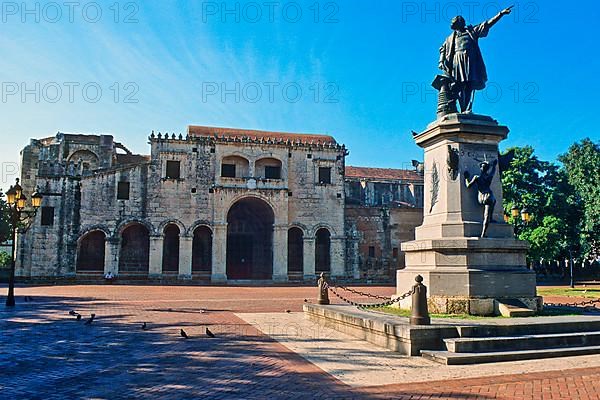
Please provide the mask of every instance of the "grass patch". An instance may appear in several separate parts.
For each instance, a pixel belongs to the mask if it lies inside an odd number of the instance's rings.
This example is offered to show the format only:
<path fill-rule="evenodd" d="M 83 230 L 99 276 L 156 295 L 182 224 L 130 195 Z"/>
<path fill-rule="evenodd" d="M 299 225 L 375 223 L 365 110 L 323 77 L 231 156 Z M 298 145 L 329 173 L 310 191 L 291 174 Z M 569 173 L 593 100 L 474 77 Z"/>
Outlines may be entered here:
<path fill-rule="evenodd" d="M 562 316 L 575 316 L 584 314 L 583 310 L 572 308 L 559 308 L 554 307 L 550 308 L 546 308 L 540 313 L 533 317 Z M 477 316 L 466 314 L 430 314 L 430 318 L 447 319 L 476 320 L 492 320 L 502 318 L 508 318 L 510 317 L 498 316 Z M 370 308 L 369 310 L 377 311 L 403 317 L 411 317 L 411 311 L 409 310 L 390 307 L 381 307 L 379 308 Z M 521 319 L 526 317 L 514 317 Z"/>
<path fill-rule="evenodd" d="M 600 297 L 600 289 L 573 288 L 550 288 L 538 287 L 537 291 L 539 295 L 544 296 L 561 296 L 572 297 L 591 298 L 595 299 Z"/>
<path fill-rule="evenodd" d="M 466 314 L 430 314 L 430 318 L 451 319 L 479 320 L 490 319 L 505 318 L 500 316 L 489 317 L 477 316 Z M 390 307 L 381 307 L 379 308 L 370 308 L 369 310 L 377 311 L 399 316 L 404 317 L 411 317 L 411 311 L 409 310 L 402 309 Z"/>

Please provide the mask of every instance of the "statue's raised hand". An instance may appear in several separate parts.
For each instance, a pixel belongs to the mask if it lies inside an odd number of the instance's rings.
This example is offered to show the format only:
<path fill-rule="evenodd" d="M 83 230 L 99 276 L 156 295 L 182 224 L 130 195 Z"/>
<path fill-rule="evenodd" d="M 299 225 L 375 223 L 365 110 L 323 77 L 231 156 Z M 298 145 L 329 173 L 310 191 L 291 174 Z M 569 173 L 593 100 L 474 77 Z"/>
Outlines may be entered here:
<path fill-rule="evenodd" d="M 512 11 L 512 7 L 513 9 L 514 5 L 512 5 L 507 8 L 501 11 L 501 15 L 507 15 L 511 13 Z"/>

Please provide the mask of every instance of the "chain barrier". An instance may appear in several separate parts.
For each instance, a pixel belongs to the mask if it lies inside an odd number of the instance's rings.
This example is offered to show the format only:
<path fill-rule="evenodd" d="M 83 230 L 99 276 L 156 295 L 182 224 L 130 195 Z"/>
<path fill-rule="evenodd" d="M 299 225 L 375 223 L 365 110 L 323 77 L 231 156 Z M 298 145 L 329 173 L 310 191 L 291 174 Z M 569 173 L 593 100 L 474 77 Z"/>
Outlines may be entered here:
<path fill-rule="evenodd" d="M 545 303 L 545 306 L 554 307 L 562 307 L 577 308 L 581 307 L 586 311 L 600 311 L 600 298 L 598 299 L 592 299 L 574 303 Z"/>
<path fill-rule="evenodd" d="M 388 297 L 377 295 L 372 294 L 360 291 L 343 286 L 332 286 L 337 289 L 341 289 L 360 296 L 370 298 L 382 300 L 390 300 L 390 298 Z"/>
<path fill-rule="evenodd" d="M 339 299 L 348 304 L 361 308 L 377 308 L 390 306 L 405 299 L 413 294 L 413 289 L 396 298 L 389 298 L 360 291 L 343 286 L 337 286 L 326 283 L 326 288 L 332 292 Z M 552 307 L 582 308 L 586 311 L 600 311 L 600 298 L 596 299 L 592 299 L 574 303 L 545 303 L 545 306 Z M 387 301 L 373 304 L 368 304 L 356 302 L 345 297 L 336 291 L 336 289 L 341 290 L 364 297 Z"/>
<path fill-rule="evenodd" d="M 392 299 L 385 297 L 381 296 L 362 294 L 364 293 L 343 287 L 332 286 L 327 283 L 325 283 L 327 289 L 331 291 L 335 296 L 344 302 L 351 305 L 361 308 L 378 308 L 390 306 L 401 301 L 405 299 L 413 294 L 413 290 L 412 288 L 407 292 L 400 296 L 396 298 Z M 371 304 L 359 303 L 351 300 L 338 293 L 335 289 L 347 290 L 352 293 L 364 295 L 367 297 L 382 299 L 386 299 L 387 301 L 379 303 Z"/>

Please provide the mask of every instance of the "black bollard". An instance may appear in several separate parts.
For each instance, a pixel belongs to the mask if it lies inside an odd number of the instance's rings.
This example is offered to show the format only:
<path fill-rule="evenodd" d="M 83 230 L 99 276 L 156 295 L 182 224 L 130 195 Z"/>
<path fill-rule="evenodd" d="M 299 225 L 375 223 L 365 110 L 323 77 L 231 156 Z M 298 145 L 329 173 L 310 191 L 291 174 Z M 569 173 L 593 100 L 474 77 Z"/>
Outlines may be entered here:
<path fill-rule="evenodd" d="M 415 279 L 416 283 L 413 287 L 412 300 L 412 314 L 410 320 L 410 325 L 430 325 L 430 319 L 428 311 L 427 298 L 427 289 L 425 285 L 423 285 L 423 278 L 421 275 L 417 275 Z"/>
<path fill-rule="evenodd" d="M 329 305 L 330 301 L 328 295 L 328 288 L 326 280 L 323 273 L 321 273 L 318 281 L 318 285 L 319 293 L 318 295 L 317 304 L 322 305 Z"/>

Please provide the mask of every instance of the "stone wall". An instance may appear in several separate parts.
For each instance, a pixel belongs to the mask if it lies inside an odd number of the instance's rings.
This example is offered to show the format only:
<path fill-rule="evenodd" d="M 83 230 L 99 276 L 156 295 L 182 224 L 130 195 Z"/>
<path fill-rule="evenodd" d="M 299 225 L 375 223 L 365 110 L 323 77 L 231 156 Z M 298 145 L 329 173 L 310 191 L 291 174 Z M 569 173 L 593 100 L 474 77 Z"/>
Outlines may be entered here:
<path fill-rule="evenodd" d="M 400 249 L 400 244 L 414 239 L 414 228 L 422 223 L 423 213 L 422 208 L 405 208 L 371 207 L 352 205 L 347 205 L 345 209 L 346 228 L 348 241 L 348 252 L 347 256 L 348 262 L 352 269 L 354 278 L 364 280 L 393 280 L 397 269 L 401 269 L 405 267 L 404 254 Z"/>
<path fill-rule="evenodd" d="M 34 222 L 26 233 L 19 235 L 17 257 L 18 275 L 36 277 L 44 276 L 57 277 L 67 277 L 75 275 L 75 261 L 80 225 L 80 208 L 81 196 L 79 179 L 72 177 L 45 177 L 42 183 L 38 178 L 38 186 L 44 197 L 43 207 L 37 214 Z M 49 225 L 41 225 L 44 208 L 52 208 L 54 216 L 49 219 Z M 31 189 L 24 186 L 25 190 L 31 193 Z"/>
<path fill-rule="evenodd" d="M 364 203 L 354 204 L 347 199 L 353 195 L 351 184 L 360 183 L 363 178 L 355 174 L 348 180 L 345 163 L 346 149 L 329 136 L 288 134 L 216 129 L 220 134 L 196 132 L 192 126 L 186 137 L 151 133 L 150 139 L 150 156 L 134 155 L 110 136 L 59 134 L 55 137 L 32 141 L 22 152 L 23 186 L 29 194 L 37 186 L 44 196 L 43 207 L 53 207 L 55 215 L 52 224 L 42 225 L 41 211 L 30 230 L 20 236 L 18 275 L 24 277 L 69 277 L 101 273 L 96 269 L 77 272 L 78 250 L 104 242 L 104 272 L 119 274 L 119 265 L 127 266 L 121 276 L 164 279 L 169 278 L 192 279 L 192 261 L 194 250 L 194 232 L 200 227 L 211 232 L 212 271 L 194 275 L 194 279 L 227 280 L 228 251 L 227 244 L 230 233 L 229 213 L 236 204 L 250 199 L 272 217 L 272 279 L 278 281 L 293 279 L 313 280 L 320 267 L 335 277 L 363 279 L 390 279 L 395 269 L 403 266 L 403 255 L 398 250 L 401 242 L 413 239 L 413 228 L 421 223 L 422 178 L 410 171 L 383 170 L 403 178 L 383 181 L 366 176 Z M 132 266 L 125 231 L 134 227 L 140 232 L 148 232 L 142 248 L 148 248 L 147 265 Z M 298 228 L 303 234 L 296 235 L 293 250 L 295 266 L 302 265 L 302 271 L 288 272 L 288 230 Z M 177 254 L 179 258 L 163 271 L 163 254 Z M 179 237 L 165 242 L 165 232 L 167 227 Z M 236 221 L 235 229 L 242 229 L 248 221 Z M 95 233 L 94 243 L 86 241 L 89 233 Z M 223 164 L 236 165 L 227 171 L 223 170 Z M 386 202 L 385 194 L 390 190 L 394 193 Z M 94 254 L 102 254 L 101 249 L 92 248 Z M 173 272 L 173 263 L 178 263 L 179 269 Z M 208 132 L 213 128 L 199 127 Z"/>
<path fill-rule="evenodd" d="M 329 145 L 255 140 L 230 140 L 225 138 L 157 136 L 150 137 L 151 157 L 133 156 L 127 158 L 117 157 L 117 144 L 108 136 L 59 135 L 55 137 L 32 142 L 23 152 L 23 174 L 25 190 L 31 191 L 37 186 L 44 195 L 43 207 L 52 207 L 56 213 L 51 226 L 41 226 L 41 212 L 31 229 L 20 237 L 18 275 L 25 277 L 56 276 L 67 277 L 76 275 L 78 246 L 88 233 L 100 231 L 105 234 L 105 272 L 118 273 L 123 231 L 134 224 L 143 225 L 150 235 L 148 277 L 162 277 L 162 260 L 165 227 L 176 224 L 180 233 L 180 278 L 191 279 L 192 241 L 196 227 L 207 226 L 213 234 L 213 281 L 226 279 L 225 271 L 228 211 L 239 200 L 249 198 L 261 199 L 274 213 L 273 240 L 273 279 L 287 281 L 287 231 L 294 226 L 303 231 L 304 278 L 314 280 L 315 233 L 325 227 L 331 234 L 331 274 L 339 277 L 346 276 L 344 224 L 344 148 L 334 143 Z M 220 176 L 222 160 L 232 156 L 243 158 L 249 164 L 244 176 L 229 178 Z M 281 166 L 281 179 L 265 179 L 265 165 Z M 331 168 L 331 183 L 319 183 L 319 167 Z M 179 176 L 168 176 L 167 165 L 171 162 L 179 162 Z M 128 183 L 128 198 L 118 199 L 119 183 Z M 118 163 L 119 159 L 138 160 L 134 163 Z"/>

